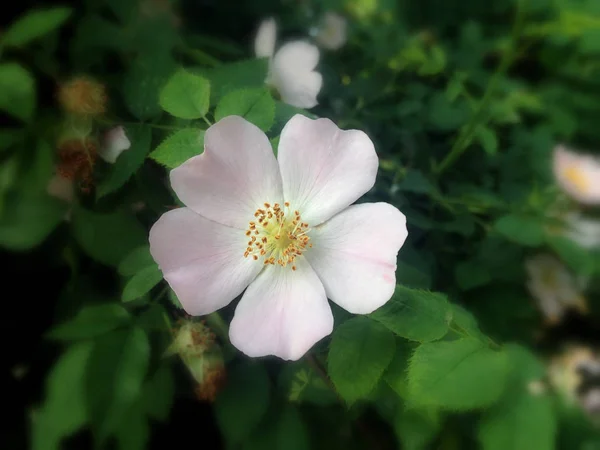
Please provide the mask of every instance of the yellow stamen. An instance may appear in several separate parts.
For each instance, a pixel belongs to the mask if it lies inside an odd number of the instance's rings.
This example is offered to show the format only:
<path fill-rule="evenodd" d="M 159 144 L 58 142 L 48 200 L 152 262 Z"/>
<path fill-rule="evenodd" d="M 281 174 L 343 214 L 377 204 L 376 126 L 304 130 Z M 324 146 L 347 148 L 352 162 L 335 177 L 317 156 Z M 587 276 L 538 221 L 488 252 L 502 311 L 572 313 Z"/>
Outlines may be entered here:
<path fill-rule="evenodd" d="M 283 267 L 291 266 L 292 270 L 296 270 L 296 258 L 302 255 L 305 250 L 313 245 L 308 243 L 310 239 L 307 234 L 310 230 L 308 223 L 302 221 L 300 212 L 296 210 L 292 211 L 288 210 L 290 203 L 284 202 L 284 210 L 279 203 L 264 203 L 264 208 L 258 208 L 253 216 L 257 221 L 250 221 L 248 229 L 244 235 L 251 237 L 243 257 L 251 257 L 255 261 L 263 257 L 263 265 L 273 265 L 277 264 Z"/>

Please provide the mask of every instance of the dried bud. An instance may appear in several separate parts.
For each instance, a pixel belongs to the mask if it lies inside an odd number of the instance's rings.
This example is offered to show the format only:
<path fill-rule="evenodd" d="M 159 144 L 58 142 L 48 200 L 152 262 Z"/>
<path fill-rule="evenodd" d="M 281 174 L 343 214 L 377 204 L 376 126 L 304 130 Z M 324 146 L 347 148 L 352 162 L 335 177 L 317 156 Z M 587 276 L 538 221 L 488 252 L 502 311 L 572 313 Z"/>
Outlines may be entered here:
<path fill-rule="evenodd" d="M 195 390 L 196 395 L 199 400 L 204 401 L 213 402 L 218 394 L 224 386 L 226 381 L 226 375 L 225 366 L 221 364 L 218 364 L 213 367 L 208 368 L 205 372 L 203 381 L 199 383 Z"/>
<path fill-rule="evenodd" d="M 104 85 L 86 77 L 77 77 L 59 86 L 58 96 L 58 100 L 61 106 L 66 112 L 77 115 L 99 115 L 104 113 L 106 109 L 107 98 Z"/>
<path fill-rule="evenodd" d="M 58 148 L 59 163 L 57 167 L 57 174 L 63 178 L 70 180 L 74 180 L 79 182 L 80 188 L 83 192 L 89 192 L 93 183 L 93 170 L 97 155 L 97 145 L 90 139 L 71 139 L 61 142 Z"/>

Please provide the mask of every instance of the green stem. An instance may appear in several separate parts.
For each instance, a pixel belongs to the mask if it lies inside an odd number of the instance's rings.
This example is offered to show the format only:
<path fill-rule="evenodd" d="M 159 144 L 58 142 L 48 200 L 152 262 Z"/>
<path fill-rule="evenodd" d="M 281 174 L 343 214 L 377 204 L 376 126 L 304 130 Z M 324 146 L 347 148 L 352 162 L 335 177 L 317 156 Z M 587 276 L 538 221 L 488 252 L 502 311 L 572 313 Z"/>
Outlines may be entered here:
<path fill-rule="evenodd" d="M 473 135 L 481 124 L 480 122 L 485 115 L 495 89 L 500 79 L 505 73 L 513 61 L 522 27 L 524 20 L 524 4 L 527 0 L 518 0 L 517 4 L 516 17 L 512 32 L 510 45 L 503 55 L 500 65 L 487 86 L 486 90 L 477 110 L 467 125 L 460 134 L 450 151 L 440 164 L 436 167 L 435 172 L 438 176 L 453 165 L 456 160 L 465 152 L 468 147 Z"/>
<path fill-rule="evenodd" d="M 179 48 L 181 52 L 199 64 L 206 65 L 210 67 L 216 67 L 222 65 L 221 61 L 201 50 L 195 48 L 191 48 L 183 46 Z"/>
<path fill-rule="evenodd" d="M 229 330 L 227 325 L 218 312 L 214 312 L 206 316 L 206 321 L 209 326 L 222 338 L 224 342 L 228 342 Z"/>

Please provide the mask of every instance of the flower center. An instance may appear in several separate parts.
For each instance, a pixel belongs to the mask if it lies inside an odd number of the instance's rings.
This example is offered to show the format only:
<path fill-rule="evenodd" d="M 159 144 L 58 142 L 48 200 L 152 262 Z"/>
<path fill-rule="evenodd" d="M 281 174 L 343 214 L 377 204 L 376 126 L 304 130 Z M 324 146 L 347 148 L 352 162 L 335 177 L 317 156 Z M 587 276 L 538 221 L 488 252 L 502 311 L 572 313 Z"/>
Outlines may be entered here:
<path fill-rule="evenodd" d="M 307 248 L 313 245 L 308 243 L 310 239 L 307 234 L 310 230 L 308 224 L 302 221 L 300 213 L 296 210 L 291 212 L 289 202 L 285 202 L 283 209 L 277 202 L 273 205 L 264 202 L 264 208 L 258 208 L 254 215 L 256 221 L 249 221 L 249 227 L 245 233 L 249 239 L 244 257 L 252 257 L 255 261 L 263 256 L 265 265 L 269 264 L 273 265 L 278 264 L 283 267 L 291 265 L 292 270 L 296 270 L 295 261 Z"/>
<path fill-rule="evenodd" d="M 583 172 L 580 168 L 574 165 L 569 165 L 564 171 L 564 175 L 566 179 L 570 182 L 581 192 L 587 192 L 589 188 L 589 181 Z"/>

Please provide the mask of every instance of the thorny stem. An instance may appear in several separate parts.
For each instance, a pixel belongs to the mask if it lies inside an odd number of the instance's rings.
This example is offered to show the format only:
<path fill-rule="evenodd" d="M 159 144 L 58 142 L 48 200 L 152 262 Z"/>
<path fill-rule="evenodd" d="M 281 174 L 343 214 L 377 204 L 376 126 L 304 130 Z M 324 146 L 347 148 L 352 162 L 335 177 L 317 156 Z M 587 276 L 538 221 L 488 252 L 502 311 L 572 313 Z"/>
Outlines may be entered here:
<path fill-rule="evenodd" d="M 505 73 L 513 61 L 516 53 L 516 48 L 524 20 L 524 5 L 527 0 L 518 0 L 517 4 L 516 17 L 511 36 L 511 42 L 508 48 L 503 55 L 500 65 L 487 86 L 486 90 L 477 110 L 467 125 L 458 137 L 450 151 L 440 164 L 435 169 L 435 173 L 439 175 L 452 166 L 457 159 L 464 153 L 469 146 L 473 134 L 480 125 L 481 119 L 484 117 L 496 87 L 500 79 Z"/>

